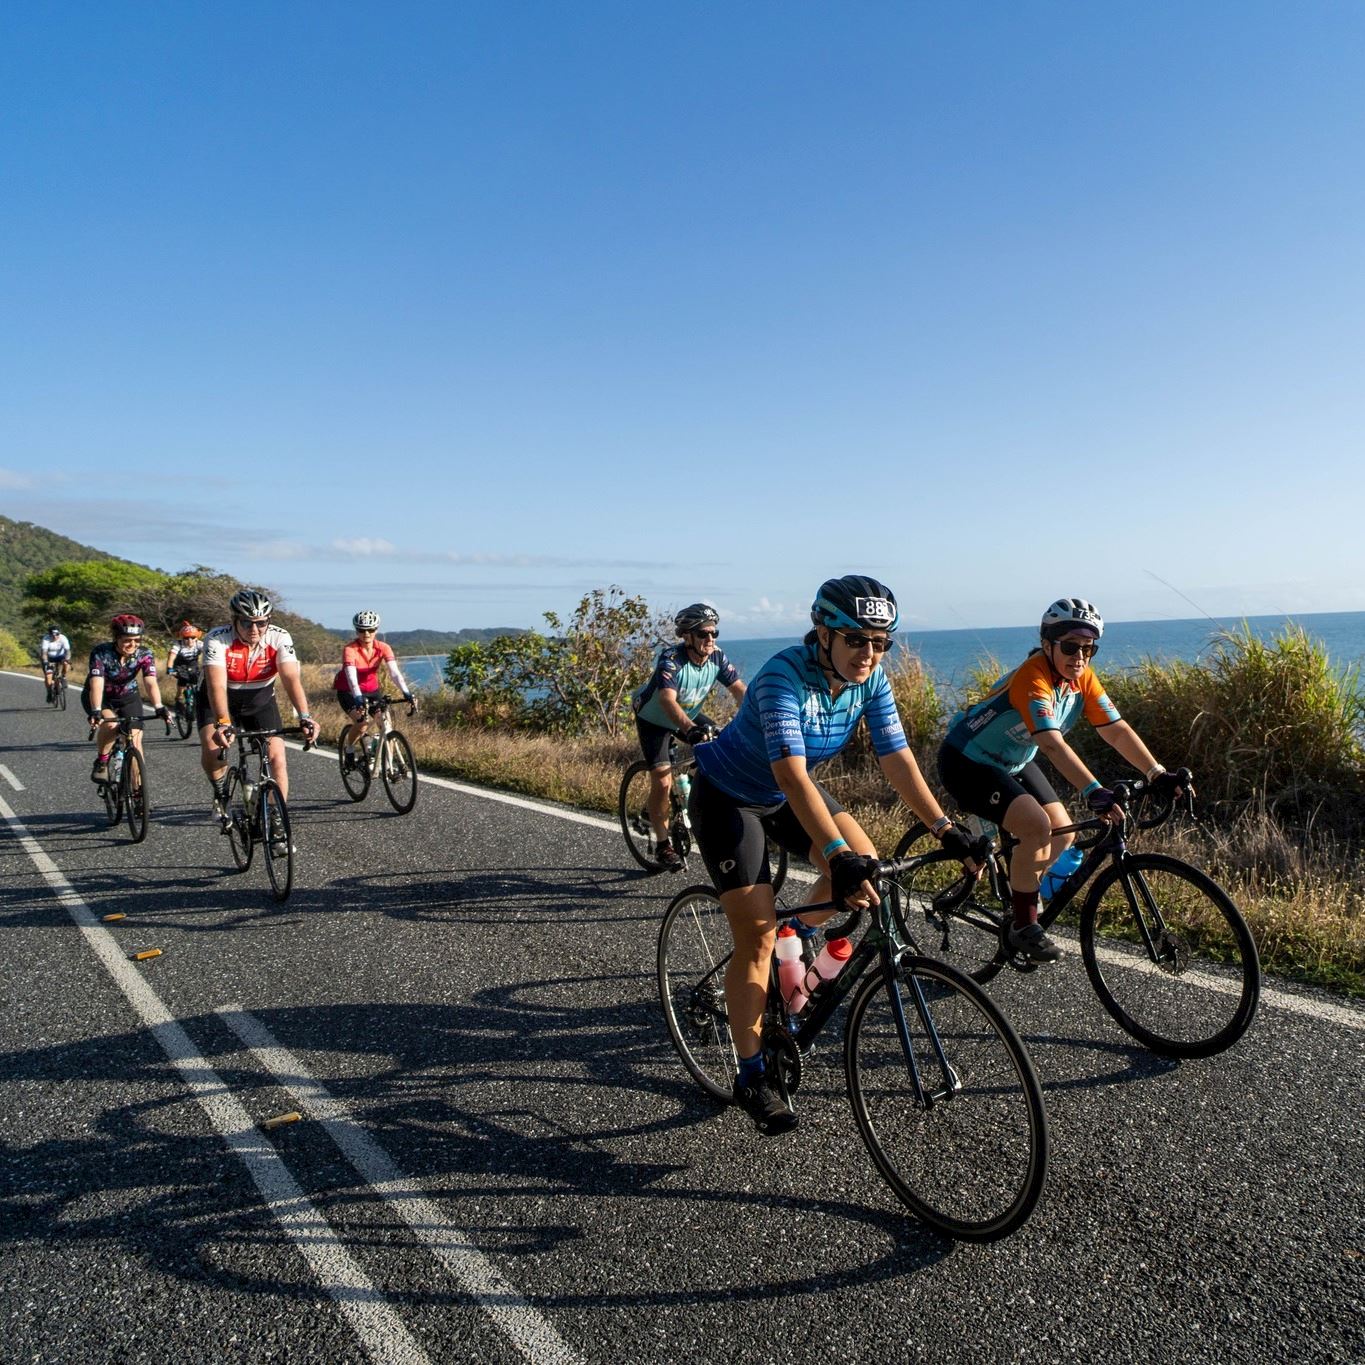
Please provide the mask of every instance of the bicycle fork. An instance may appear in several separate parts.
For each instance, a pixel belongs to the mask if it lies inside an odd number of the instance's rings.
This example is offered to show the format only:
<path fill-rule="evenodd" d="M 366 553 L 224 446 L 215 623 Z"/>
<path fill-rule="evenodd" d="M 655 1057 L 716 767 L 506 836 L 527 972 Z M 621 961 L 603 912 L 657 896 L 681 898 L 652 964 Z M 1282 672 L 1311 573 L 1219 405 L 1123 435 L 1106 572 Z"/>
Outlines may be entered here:
<path fill-rule="evenodd" d="M 886 988 L 902 1049 L 913 1084 L 916 1104 L 918 1108 L 932 1109 L 936 1103 L 953 1098 L 963 1089 L 961 1080 L 948 1060 L 940 1037 L 931 1017 L 921 983 L 911 974 L 908 982 L 916 1013 L 930 1042 L 934 1056 L 941 1073 L 942 1085 L 937 1090 L 926 1087 L 910 1033 L 898 974 L 893 961 L 885 972 Z"/>

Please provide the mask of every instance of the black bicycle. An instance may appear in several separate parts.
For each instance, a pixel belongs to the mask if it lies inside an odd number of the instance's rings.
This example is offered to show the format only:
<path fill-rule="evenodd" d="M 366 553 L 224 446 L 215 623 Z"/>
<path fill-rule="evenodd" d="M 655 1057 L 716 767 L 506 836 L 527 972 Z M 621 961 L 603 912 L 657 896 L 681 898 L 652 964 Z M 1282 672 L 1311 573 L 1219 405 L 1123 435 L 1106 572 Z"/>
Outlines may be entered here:
<path fill-rule="evenodd" d="M 194 728 L 196 703 L 200 680 L 197 674 L 183 676 L 177 673 L 176 676 L 180 683 L 179 694 L 172 710 L 177 731 L 181 739 L 188 739 Z"/>
<path fill-rule="evenodd" d="M 300 727 L 290 727 L 248 732 L 232 727 L 238 756 L 227 772 L 227 797 L 215 806 L 237 870 L 246 871 L 252 863 L 256 847 L 261 845 L 273 899 L 281 903 L 287 899 L 292 888 L 294 847 L 289 812 L 277 780 L 271 774 L 267 740 L 277 736 L 302 737 Z M 251 762 L 254 756 L 256 764 L 254 777 Z M 312 746 L 305 740 L 305 751 Z"/>
<path fill-rule="evenodd" d="M 663 870 L 657 856 L 658 843 L 649 813 L 650 768 L 642 759 L 628 766 L 622 780 L 618 798 L 618 817 L 626 844 L 633 858 L 645 871 L 656 872 Z M 687 806 L 696 766 L 694 755 L 682 760 L 678 750 L 678 736 L 670 736 L 668 753 L 672 776 L 669 794 L 669 834 L 671 845 L 682 860 L 681 872 L 687 870 L 687 860 L 694 846 Z M 779 891 L 787 875 L 788 855 L 782 846 L 769 839 L 768 850 L 774 892 Z"/>
<path fill-rule="evenodd" d="M 365 699 L 365 709 L 369 717 L 380 717 L 380 734 L 363 736 L 358 754 L 348 756 L 343 745 L 338 742 L 338 758 L 342 782 L 351 800 L 357 802 L 364 799 L 370 788 L 375 772 L 379 773 L 388 799 L 396 812 L 403 814 L 410 812 L 415 805 L 418 787 L 416 764 L 410 742 L 393 725 L 390 713 L 394 700 L 385 694 Z M 410 717 L 416 713 L 416 702 L 408 703 Z"/>
<path fill-rule="evenodd" d="M 46 687 L 46 699 L 48 704 L 59 710 L 65 711 L 68 705 L 67 688 L 67 666 L 64 659 L 53 665 L 53 682 Z"/>
<path fill-rule="evenodd" d="M 898 862 L 883 862 L 877 873 L 882 902 L 869 913 L 869 925 L 840 974 L 819 987 L 793 1026 L 781 995 L 774 958 L 761 1038 L 766 1067 L 789 1104 L 801 1087 L 805 1055 L 845 998 L 852 996 L 845 1024 L 843 1056 L 847 1088 L 860 1133 L 877 1168 L 901 1201 L 921 1219 L 953 1237 L 984 1241 L 1003 1237 L 1026 1221 L 1045 1187 L 1049 1137 L 1042 1087 L 1023 1042 L 984 991 L 956 968 L 921 953 L 903 932 L 886 879 L 902 870 Z M 713 1099 L 729 1104 L 738 1061 L 727 1018 L 723 977 L 734 953 L 732 937 L 718 897 L 710 886 L 692 886 L 676 895 L 665 914 L 658 941 L 657 978 L 670 1038 L 690 1074 Z M 827 903 L 778 907 L 779 919 L 837 907 Z M 829 938 L 847 936 L 863 911 L 826 930 Z"/>
<path fill-rule="evenodd" d="M 101 722 L 117 721 L 118 729 L 105 771 L 105 777 L 95 785 L 103 801 L 109 826 L 114 826 L 126 819 L 131 840 L 134 844 L 144 841 L 148 832 L 150 808 L 145 762 L 139 748 L 133 743 L 134 723 L 131 717 L 101 714 Z M 166 734 L 170 734 L 170 721 L 166 719 Z"/>
<path fill-rule="evenodd" d="M 1254 1019 L 1260 992 L 1260 966 L 1254 938 L 1228 894 L 1204 872 L 1173 856 L 1127 849 L 1128 830 L 1153 828 L 1171 818 L 1178 806 L 1193 818 L 1193 796 L 1169 801 L 1149 815 L 1128 815 L 1128 803 L 1150 799 L 1150 783 L 1136 780 L 1113 784 L 1115 795 L 1125 814 L 1117 824 L 1091 818 L 1052 832 L 1086 835 L 1076 842 L 1086 857 L 1038 917 L 1046 929 L 1073 905 L 1079 904 L 1079 939 L 1086 972 L 1102 1004 L 1122 1029 L 1156 1053 L 1176 1057 L 1201 1057 L 1221 1052 L 1241 1038 Z M 931 951 L 984 984 L 1007 966 L 1026 973 L 1040 966 L 1011 948 L 1006 937 L 1012 918 L 1008 875 L 1010 851 L 1018 841 L 1003 831 L 979 845 L 986 866 L 979 882 L 963 876 L 960 864 L 939 847 L 910 858 L 894 879 L 893 897 L 902 921 L 927 924 Z M 928 835 L 920 824 L 904 835 L 896 851 L 903 858 Z M 1188 768 L 1176 774 L 1184 785 L 1192 781 Z"/>

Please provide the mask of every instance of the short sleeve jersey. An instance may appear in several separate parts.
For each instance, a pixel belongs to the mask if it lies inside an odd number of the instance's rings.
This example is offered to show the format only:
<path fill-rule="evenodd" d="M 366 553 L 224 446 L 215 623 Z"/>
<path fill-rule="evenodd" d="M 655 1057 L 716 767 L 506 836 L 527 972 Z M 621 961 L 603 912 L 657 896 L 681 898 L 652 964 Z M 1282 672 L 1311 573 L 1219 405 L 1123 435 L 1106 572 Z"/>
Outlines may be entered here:
<path fill-rule="evenodd" d="M 749 687 L 734 720 L 711 742 L 694 751 L 698 767 L 710 782 L 741 802 L 758 806 L 777 806 L 786 800 L 772 773 L 772 762 L 791 757 L 804 757 L 808 770 L 836 755 L 845 747 L 860 719 L 866 718 L 875 751 L 880 757 L 909 747 L 887 678 L 879 665 L 864 683 L 845 686 L 836 698 L 819 664 L 815 647 L 802 644 L 783 650 L 762 666 Z"/>
<path fill-rule="evenodd" d="M 204 650 L 204 642 L 200 639 L 179 642 L 174 648 L 171 659 L 171 668 L 197 668 Z"/>
<path fill-rule="evenodd" d="M 691 662 L 685 642 L 663 650 L 648 682 L 633 695 L 633 705 L 637 715 L 647 722 L 669 729 L 674 728 L 674 722 L 664 713 L 658 695 L 661 689 L 675 690 L 677 703 L 690 718 L 698 714 L 716 682 L 728 688 L 739 679 L 739 673 L 719 647 L 700 665 Z"/>
<path fill-rule="evenodd" d="M 213 628 L 205 638 L 204 667 L 225 667 L 229 691 L 254 689 L 273 684 L 281 663 L 295 662 L 297 657 L 291 636 L 285 629 L 271 625 L 253 645 L 238 640 L 233 624 Z"/>
<path fill-rule="evenodd" d="M 137 679 L 140 674 L 149 678 L 157 678 L 155 659 L 150 649 L 139 644 L 130 656 L 123 656 L 112 642 L 104 642 L 93 649 L 89 659 L 88 678 L 100 677 L 104 680 L 103 698 L 106 703 L 122 698 L 137 691 Z"/>
<path fill-rule="evenodd" d="M 68 638 L 62 633 L 54 637 L 46 634 L 41 637 L 39 648 L 39 657 L 43 660 L 57 660 L 69 657 L 71 647 Z"/>
<path fill-rule="evenodd" d="M 346 670 L 350 667 L 355 668 L 361 693 L 367 695 L 379 692 L 379 670 L 382 665 L 395 659 L 394 651 L 387 643 L 376 640 L 368 652 L 358 639 L 345 646 L 343 653 L 343 665 L 334 678 L 334 690 L 350 692 L 351 686 Z"/>
<path fill-rule="evenodd" d="M 1067 732 L 1082 714 L 1097 728 L 1122 719 L 1092 669 L 1087 667 L 1076 684 L 1057 677 L 1041 651 L 995 682 L 988 697 L 956 715 L 951 722 L 944 742 L 974 761 L 1017 774 L 1039 751 L 1033 737 L 1043 731 Z"/>

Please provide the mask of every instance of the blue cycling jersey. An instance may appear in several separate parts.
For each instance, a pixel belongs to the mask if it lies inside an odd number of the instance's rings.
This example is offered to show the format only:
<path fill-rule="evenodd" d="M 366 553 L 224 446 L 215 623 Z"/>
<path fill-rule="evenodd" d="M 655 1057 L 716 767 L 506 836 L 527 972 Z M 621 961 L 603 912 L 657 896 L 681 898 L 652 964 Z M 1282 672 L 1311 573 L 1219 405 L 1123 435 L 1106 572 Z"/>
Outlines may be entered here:
<path fill-rule="evenodd" d="M 802 644 L 785 649 L 765 663 L 754 678 L 733 721 L 711 742 L 695 750 L 697 766 L 710 782 L 741 802 L 758 806 L 777 806 L 786 800 L 774 777 L 771 763 L 787 757 L 804 757 L 808 770 L 841 752 L 860 719 L 866 717 L 874 749 L 880 757 L 908 747 L 888 680 L 879 665 L 864 683 L 846 685 L 836 698 L 817 659 L 816 646 Z"/>
<path fill-rule="evenodd" d="M 696 717 L 717 680 L 727 688 L 740 679 L 738 672 L 721 649 L 716 648 L 702 664 L 692 663 L 685 642 L 663 650 L 648 682 L 633 694 L 633 704 L 636 714 L 645 721 L 670 730 L 675 729 L 675 722 L 664 713 L 658 697 L 659 689 L 675 690 L 677 703 L 689 717 Z"/>

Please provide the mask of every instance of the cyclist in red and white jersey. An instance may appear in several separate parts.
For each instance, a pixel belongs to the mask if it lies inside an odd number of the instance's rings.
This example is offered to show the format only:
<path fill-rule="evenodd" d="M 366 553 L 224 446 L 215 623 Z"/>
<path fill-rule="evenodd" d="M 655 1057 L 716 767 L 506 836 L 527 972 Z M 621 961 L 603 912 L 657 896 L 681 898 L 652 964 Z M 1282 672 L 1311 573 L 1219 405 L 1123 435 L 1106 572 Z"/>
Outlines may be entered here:
<path fill-rule="evenodd" d="M 221 816 L 226 807 L 226 773 L 225 752 L 232 742 L 235 729 L 256 730 L 281 728 L 282 721 L 273 691 L 277 676 L 295 709 L 306 739 L 317 740 L 318 727 L 311 717 L 293 642 L 289 632 L 270 623 L 274 603 L 265 595 L 251 589 L 242 589 L 230 599 L 231 624 L 212 629 L 205 637 L 203 683 L 198 695 L 196 718 L 201 741 L 201 763 L 213 786 L 215 812 Z M 272 776 L 278 781 L 282 798 L 288 799 L 286 748 L 278 735 L 267 741 Z"/>

